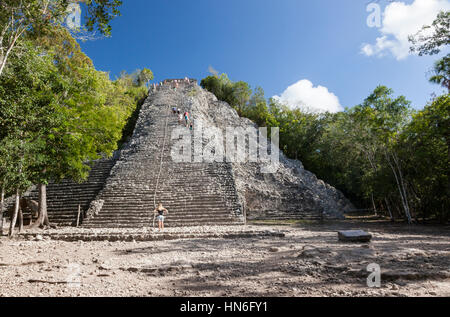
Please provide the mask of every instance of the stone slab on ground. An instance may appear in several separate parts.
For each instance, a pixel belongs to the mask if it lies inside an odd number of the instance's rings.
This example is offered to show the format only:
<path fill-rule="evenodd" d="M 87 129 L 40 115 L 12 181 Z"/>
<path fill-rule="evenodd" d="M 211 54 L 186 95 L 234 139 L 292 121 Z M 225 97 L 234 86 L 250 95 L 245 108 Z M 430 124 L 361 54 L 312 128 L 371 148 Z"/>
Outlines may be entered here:
<path fill-rule="evenodd" d="M 372 235 L 362 230 L 349 230 L 347 231 L 339 231 L 338 234 L 339 241 L 344 242 L 370 242 L 372 238 Z"/>

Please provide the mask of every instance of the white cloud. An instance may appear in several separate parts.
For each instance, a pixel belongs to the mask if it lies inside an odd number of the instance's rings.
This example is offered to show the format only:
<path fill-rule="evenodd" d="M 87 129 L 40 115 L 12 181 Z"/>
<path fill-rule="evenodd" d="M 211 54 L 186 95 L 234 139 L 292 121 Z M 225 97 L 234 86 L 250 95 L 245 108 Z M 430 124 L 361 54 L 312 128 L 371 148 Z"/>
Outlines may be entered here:
<path fill-rule="evenodd" d="M 343 110 L 343 108 L 340 104 L 338 97 L 329 91 L 326 87 L 320 86 L 314 87 L 311 81 L 304 79 L 290 86 L 279 96 L 273 96 L 274 99 L 294 109 L 298 108 L 306 111 L 323 113 L 324 112 L 330 112 L 335 113 Z"/>
<path fill-rule="evenodd" d="M 361 52 L 368 56 L 376 56 L 380 57 L 384 56 L 389 52 L 398 60 L 402 60 L 408 56 L 410 52 L 410 44 L 407 36 L 416 34 L 424 25 L 430 25 L 435 19 L 439 11 L 444 10 L 450 10 L 450 0 L 416 0 L 409 5 L 402 2 L 393 2 L 386 7 L 383 16 L 383 26 L 380 28 L 381 36 L 376 39 L 376 43 L 372 44 L 363 44 Z"/>

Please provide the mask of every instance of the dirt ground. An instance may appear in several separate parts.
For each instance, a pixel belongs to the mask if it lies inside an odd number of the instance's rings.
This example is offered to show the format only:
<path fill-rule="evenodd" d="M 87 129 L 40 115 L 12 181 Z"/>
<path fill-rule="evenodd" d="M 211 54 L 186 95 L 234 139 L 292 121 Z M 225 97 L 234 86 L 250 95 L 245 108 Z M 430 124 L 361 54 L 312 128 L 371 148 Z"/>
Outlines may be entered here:
<path fill-rule="evenodd" d="M 0 240 L 0 297 L 11 296 L 116 296 L 234 296 L 238 297 L 257 296 L 293 297 L 318 296 L 450 296 L 450 228 L 433 226 L 410 226 L 395 224 L 346 221 L 324 224 L 292 223 L 288 225 L 255 225 L 248 227 L 253 230 L 277 230 L 285 233 L 285 237 L 256 237 L 233 239 L 194 238 L 186 240 L 143 242 L 67 242 L 44 239 L 40 241 L 19 238 L 11 240 L 3 236 Z M 336 231 L 345 229 L 365 229 L 374 235 L 370 244 L 338 242 Z M 367 266 L 373 262 L 381 267 L 381 286 L 373 288 L 367 286 Z"/>

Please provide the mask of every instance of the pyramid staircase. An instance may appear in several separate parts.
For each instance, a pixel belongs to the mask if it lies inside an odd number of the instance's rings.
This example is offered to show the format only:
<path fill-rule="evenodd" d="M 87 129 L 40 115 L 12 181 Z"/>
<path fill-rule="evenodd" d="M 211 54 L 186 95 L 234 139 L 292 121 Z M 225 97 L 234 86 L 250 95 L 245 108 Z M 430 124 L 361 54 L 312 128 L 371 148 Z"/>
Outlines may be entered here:
<path fill-rule="evenodd" d="M 104 202 L 101 210 L 98 214 L 84 221 L 83 227 L 90 228 L 139 228 L 153 226 L 154 222 L 153 210 L 156 204 L 161 203 L 170 211 L 165 223 L 168 227 L 184 226 L 211 225 L 228 225 L 243 224 L 243 218 L 234 182 L 231 165 L 227 163 L 182 163 L 174 162 L 171 157 L 171 147 L 175 140 L 171 140 L 172 131 L 179 126 L 177 115 L 172 114 L 171 108 L 178 104 L 153 105 L 148 102 L 143 106 L 133 139 L 136 141 L 124 149 L 105 186 L 96 199 Z"/>
<path fill-rule="evenodd" d="M 47 204 L 49 221 L 53 224 L 60 226 L 72 226 L 76 225 L 78 214 L 78 209 L 80 206 L 81 218 L 88 209 L 91 202 L 96 197 L 103 187 L 108 176 L 115 163 L 115 159 L 103 159 L 94 162 L 88 178 L 85 182 L 79 183 L 69 180 L 65 180 L 59 184 L 51 183 L 47 186 Z M 34 188 L 26 197 L 38 201 L 38 190 Z"/>

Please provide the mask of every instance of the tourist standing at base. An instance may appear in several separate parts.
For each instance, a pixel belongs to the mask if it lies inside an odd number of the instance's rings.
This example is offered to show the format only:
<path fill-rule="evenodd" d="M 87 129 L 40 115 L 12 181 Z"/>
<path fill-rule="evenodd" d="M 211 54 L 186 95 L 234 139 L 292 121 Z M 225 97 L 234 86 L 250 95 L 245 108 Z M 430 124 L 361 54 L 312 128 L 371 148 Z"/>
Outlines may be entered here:
<path fill-rule="evenodd" d="M 169 214 L 168 210 L 165 208 L 163 206 L 160 202 L 158 206 L 154 211 L 154 215 L 157 216 L 158 222 L 158 226 L 159 230 L 163 230 L 164 228 L 164 226 L 165 216 Z"/>

